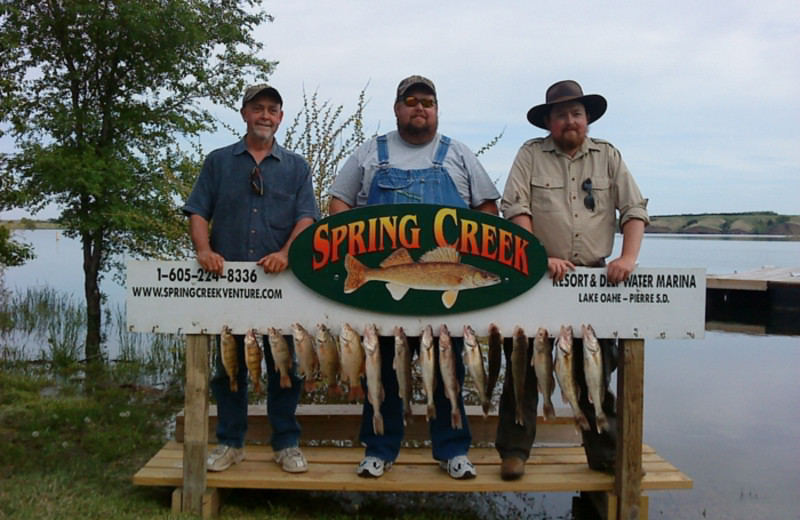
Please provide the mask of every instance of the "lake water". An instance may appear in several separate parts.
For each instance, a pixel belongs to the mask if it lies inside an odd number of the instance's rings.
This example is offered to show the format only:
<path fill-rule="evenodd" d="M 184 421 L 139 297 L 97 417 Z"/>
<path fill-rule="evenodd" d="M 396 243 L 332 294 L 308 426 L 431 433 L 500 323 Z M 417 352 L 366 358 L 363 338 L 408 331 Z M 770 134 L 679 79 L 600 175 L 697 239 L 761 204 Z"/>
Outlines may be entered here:
<path fill-rule="evenodd" d="M 645 354 L 645 442 L 695 481 L 692 490 L 650 492 L 650 518 L 800 520 L 800 376 L 800 339 L 796 336 L 770 336 L 708 331 L 704 340 L 687 341 L 671 340 L 648 341 Z M 765 265 L 800 268 L 800 241 L 766 239 L 762 237 L 722 237 L 671 235 L 646 235 L 638 264 L 649 267 L 705 267 L 709 273 L 726 273 L 758 269 Z M 23 266 L 8 269 L 5 276 L 7 286 L 13 289 L 42 284 L 73 293 L 81 301 L 83 276 L 79 244 L 52 230 L 20 232 L 16 236 L 34 245 L 38 258 Z M 502 500 L 517 504 L 523 515 L 538 518 L 569 517 L 570 497 L 564 493 L 532 496 L 510 495 Z M 101 286 L 112 304 L 124 303 L 125 291 L 108 277 Z"/>

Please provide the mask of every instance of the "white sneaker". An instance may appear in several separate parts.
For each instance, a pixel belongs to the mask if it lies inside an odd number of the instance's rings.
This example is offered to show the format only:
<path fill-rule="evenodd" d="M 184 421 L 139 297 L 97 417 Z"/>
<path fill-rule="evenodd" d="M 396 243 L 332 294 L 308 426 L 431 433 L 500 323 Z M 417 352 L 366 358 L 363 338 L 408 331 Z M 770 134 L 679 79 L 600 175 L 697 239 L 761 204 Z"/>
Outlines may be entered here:
<path fill-rule="evenodd" d="M 440 462 L 440 467 L 447 472 L 451 478 L 460 480 L 465 479 L 471 479 L 476 477 L 477 475 L 474 465 L 469 460 L 466 455 L 459 455 L 448 460 L 447 462 L 443 461 Z"/>
<path fill-rule="evenodd" d="M 217 445 L 208 456 L 206 462 L 208 471 L 217 472 L 223 471 L 227 469 L 233 464 L 241 462 L 245 458 L 244 448 L 235 448 L 225 445 Z"/>
<path fill-rule="evenodd" d="M 274 459 L 276 463 L 281 464 L 282 470 L 291 473 L 302 473 L 308 471 L 307 461 L 299 447 L 295 446 L 286 448 L 275 453 Z"/>
<path fill-rule="evenodd" d="M 393 463 L 384 461 L 376 457 L 368 456 L 362 460 L 357 469 L 357 474 L 362 477 L 369 478 L 377 478 L 382 476 L 384 472 L 390 470 Z"/>

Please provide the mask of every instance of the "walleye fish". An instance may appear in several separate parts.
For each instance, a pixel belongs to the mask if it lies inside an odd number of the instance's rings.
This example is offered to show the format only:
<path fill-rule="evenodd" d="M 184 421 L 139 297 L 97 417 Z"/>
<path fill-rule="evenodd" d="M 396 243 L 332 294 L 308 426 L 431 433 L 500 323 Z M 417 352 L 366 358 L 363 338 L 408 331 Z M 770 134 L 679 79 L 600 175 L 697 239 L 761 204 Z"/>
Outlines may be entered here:
<path fill-rule="evenodd" d="M 223 325 L 223 330 L 221 337 L 220 353 L 224 369 L 229 378 L 230 390 L 235 393 L 238 392 L 238 385 L 237 381 L 238 369 L 237 345 L 229 327 Z"/>
<path fill-rule="evenodd" d="M 315 387 L 314 374 L 318 367 L 318 364 L 314 349 L 314 343 L 311 336 L 302 325 L 298 323 L 292 324 L 295 350 L 297 355 L 300 372 L 304 375 L 305 379 L 304 387 L 306 392 L 312 392 Z"/>
<path fill-rule="evenodd" d="M 605 392 L 604 376 L 601 349 L 597 338 L 591 325 L 582 325 L 584 375 L 588 393 L 589 402 L 593 404 L 595 411 L 595 419 L 597 432 L 601 433 L 609 428 L 608 419 L 602 408 Z"/>
<path fill-rule="evenodd" d="M 452 341 L 448 329 L 443 323 L 440 328 L 439 343 L 439 366 L 441 371 L 445 395 L 449 399 L 451 406 L 451 426 L 455 429 L 463 429 L 461 412 L 458 403 L 458 398 L 461 390 L 456 375 L 456 363 L 454 350 L 452 346 Z"/>
<path fill-rule="evenodd" d="M 256 393 L 261 392 L 261 381 L 263 353 L 256 337 L 254 329 L 249 329 L 246 334 L 244 340 L 246 366 L 251 380 L 253 383 L 253 388 Z"/>
<path fill-rule="evenodd" d="M 405 248 L 398 249 L 381 262 L 378 268 L 373 269 L 369 268 L 348 253 L 345 258 L 345 267 L 347 274 L 344 284 L 344 294 L 351 293 L 370 281 L 383 281 L 394 299 L 401 300 L 409 289 L 443 291 L 442 298 L 443 305 L 449 309 L 454 305 L 460 290 L 470 289 L 494 285 L 501 282 L 500 277 L 494 274 L 460 262 L 460 256 L 456 249 L 451 247 L 439 247 L 426 253 L 415 263 Z"/>
<path fill-rule="evenodd" d="M 566 327 L 562 326 L 559 335 L 555 340 L 556 356 L 554 368 L 558 383 L 561 389 L 562 396 L 562 400 L 572 408 L 576 423 L 576 428 L 579 427 L 586 431 L 590 429 L 587 419 L 581 410 L 578 403 L 578 393 L 579 391 L 574 378 L 572 345 L 573 341 L 573 334 L 572 327 Z"/>
<path fill-rule="evenodd" d="M 403 403 L 403 417 L 404 425 L 407 425 L 411 417 L 412 380 L 411 371 L 411 352 L 408 343 L 407 337 L 402 327 L 395 327 L 394 331 L 395 345 L 393 363 L 393 367 L 396 373 L 399 391 L 399 396 Z"/>
<path fill-rule="evenodd" d="M 376 435 L 384 435 L 384 427 L 383 418 L 381 414 L 380 408 L 385 396 L 381 378 L 381 359 L 378 335 L 374 324 L 370 324 L 366 326 L 364 333 L 363 345 L 366 356 L 365 366 L 366 372 L 368 395 L 369 401 L 373 408 L 373 430 Z"/>
<path fill-rule="evenodd" d="M 466 364 L 472 380 L 476 388 L 481 404 L 484 416 L 486 419 L 490 406 L 490 401 L 486 392 L 486 376 L 481 348 L 473 330 L 469 325 L 465 325 L 463 329 L 464 339 L 464 354 L 466 358 Z"/>
<path fill-rule="evenodd" d="M 531 363 L 534 368 L 536 376 L 538 389 L 543 397 L 543 409 L 545 420 L 551 420 L 555 418 L 555 411 L 551 397 L 555 388 L 555 383 L 553 369 L 553 360 L 552 345 L 549 339 L 547 330 L 544 328 L 538 328 L 534 341 L 534 351 Z"/>
<path fill-rule="evenodd" d="M 434 393 L 436 385 L 436 362 L 433 341 L 433 334 L 431 325 L 427 325 L 422 332 L 419 356 L 422 371 L 423 385 L 426 395 L 427 404 L 426 415 L 427 422 L 436 419 L 436 411 L 434 401 Z"/>
<path fill-rule="evenodd" d="M 321 374 L 327 381 L 329 395 L 341 395 L 342 391 L 338 383 L 338 373 L 340 369 L 338 346 L 336 340 L 324 324 L 317 324 L 317 351 L 320 369 Z"/>
<path fill-rule="evenodd" d="M 365 353 L 362 345 L 360 335 L 347 323 L 342 324 L 342 330 L 340 338 L 341 356 L 341 381 L 347 380 L 349 384 L 349 398 L 351 401 L 365 398 L 363 390 L 360 383 L 360 378 L 365 372 Z"/>
<path fill-rule="evenodd" d="M 268 335 L 271 352 L 275 366 L 275 371 L 280 373 L 280 388 L 290 388 L 292 385 L 290 376 L 290 372 L 292 365 L 292 357 L 290 349 L 286 340 L 281 334 L 281 330 L 270 327 L 268 330 Z"/>
<path fill-rule="evenodd" d="M 493 323 L 489 325 L 488 356 L 488 368 L 486 394 L 491 402 L 493 395 L 493 391 L 496 385 L 500 372 L 503 348 L 503 337 L 497 325 Z"/>
<path fill-rule="evenodd" d="M 524 416 L 523 412 L 525 383 L 528 362 L 527 358 L 528 354 L 528 339 L 522 327 L 516 326 L 513 331 L 513 344 L 511 356 L 511 366 L 512 378 L 516 410 L 515 423 L 524 426 Z"/>

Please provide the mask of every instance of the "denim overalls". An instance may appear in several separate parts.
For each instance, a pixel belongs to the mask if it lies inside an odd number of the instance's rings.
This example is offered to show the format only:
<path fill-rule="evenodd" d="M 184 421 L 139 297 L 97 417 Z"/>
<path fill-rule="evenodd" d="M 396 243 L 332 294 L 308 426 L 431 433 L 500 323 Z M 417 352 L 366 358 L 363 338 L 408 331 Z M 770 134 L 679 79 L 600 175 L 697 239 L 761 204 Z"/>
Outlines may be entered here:
<path fill-rule="evenodd" d="M 367 205 L 380 204 L 422 203 L 468 208 L 467 203 L 460 197 L 454 182 L 443 165 L 451 141 L 449 137 L 441 136 L 432 166 L 428 168 L 408 170 L 389 167 L 388 139 L 384 135 L 377 138 L 377 147 L 379 166 L 370 186 Z M 365 399 L 359 440 L 366 445 L 365 454 L 392 463 L 397 457 L 404 434 L 403 411 L 395 370 L 393 369 L 394 345 L 394 336 L 381 336 L 379 340 L 381 355 L 381 377 L 385 396 L 381 408 L 384 419 L 384 435 L 376 435 L 373 431 L 373 406 Z M 456 430 L 451 427 L 451 405 L 444 393 L 444 385 L 440 371 L 437 370 L 434 397 L 437 418 L 429 423 L 434 460 L 445 461 L 468 452 L 471 442 L 471 435 L 463 402 L 463 397 L 459 394 L 458 403 L 462 416 L 463 430 Z M 463 337 L 453 337 L 452 342 L 456 364 L 456 372 L 459 388 L 463 388 L 465 369 L 463 361 Z M 420 331 L 406 331 L 409 335 L 409 346 L 414 350 L 419 350 L 419 337 L 412 337 Z M 438 336 L 434 338 L 436 363 L 438 367 Z M 368 395 L 365 377 L 362 382 L 364 393 Z M 436 331 L 437 324 L 432 324 Z"/>

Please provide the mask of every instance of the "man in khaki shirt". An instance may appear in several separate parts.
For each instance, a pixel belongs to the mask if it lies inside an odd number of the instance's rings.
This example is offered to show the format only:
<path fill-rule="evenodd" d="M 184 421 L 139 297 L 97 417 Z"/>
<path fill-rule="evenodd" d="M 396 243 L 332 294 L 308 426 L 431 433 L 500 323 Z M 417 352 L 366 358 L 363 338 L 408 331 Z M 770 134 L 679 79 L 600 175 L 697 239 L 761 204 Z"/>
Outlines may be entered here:
<path fill-rule="evenodd" d="M 558 281 L 577 266 L 606 266 L 605 260 L 612 252 L 618 209 L 623 237 L 621 256 L 608 263 L 607 272 L 610 282 L 616 283 L 626 279 L 634 270 L 645 228 L 649 220 L 644 199 L 618 150 L 606 141 L 587 137 L 588 125 L 601 117 L 606 111 L 607 101 L 597 94 L 584 95 L 579 84 L 573 81 L 559 81 L 547 89 L 545 103 L 531 108 L 527 115 L 530 123 L 551 133 L 546 137 L 531 139 L 523 144 L 514 161 L 504 191 L 501 206 L 504 216 L 532 233 L 540 240 L 548 254 L 548 269 L 551 277 Z M 501 477 L 508 480 L 521 477 L 535 437 L 537 396 L 536 385 L 525 385 L 531 390 L 525 394 L 525 426 L 515 424 L 513 388 L 506 384 L 501 398 L 496 446 L 502 458 Z M 589 403 L 582 367 L 583 350 L 581 340 L 576 338 L 573 348 L 577 383 L 581 388 L 580 405 L 589 420 L 591 430 L 582 432 L 587 458 L 592 469 L 613 471 L 616 454 L 616 416 L 614 395 L 608 390 L 602 407 L 609 419 L 609 429 L 600 434 L 596 433 L 594 409 Z M 612 341 L 601 340 L 606 377 L 616 368 L 616 347 Z M 525 378 L 536 377 L 531 368 Z"/>

